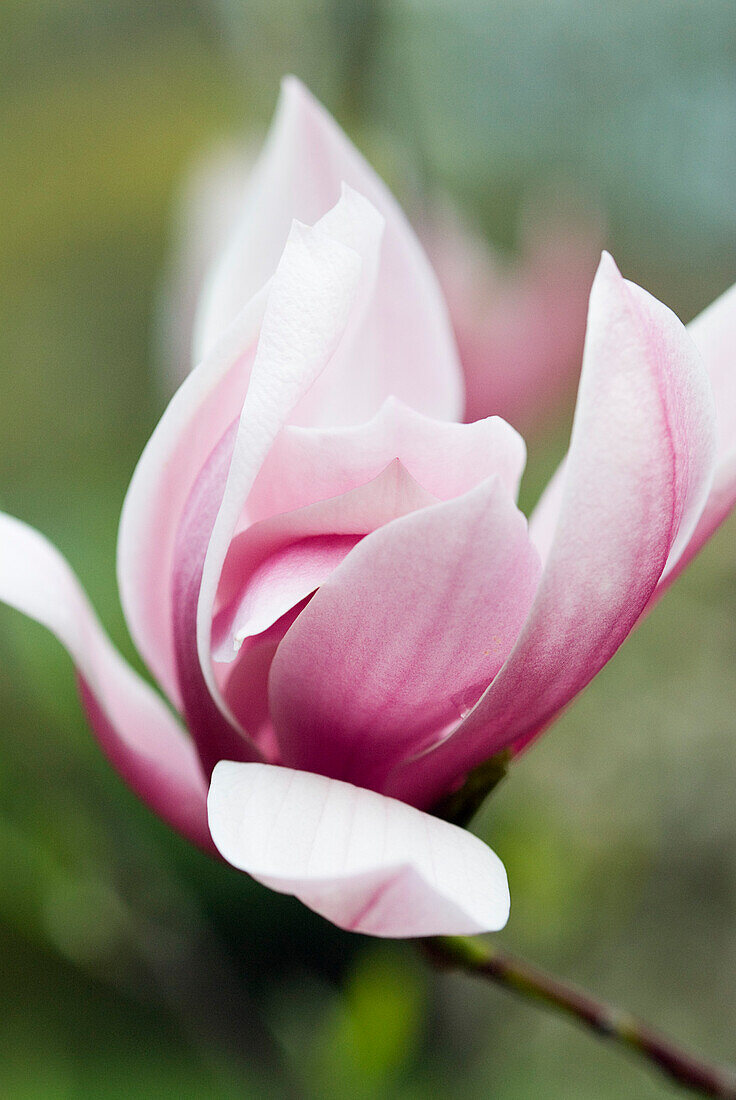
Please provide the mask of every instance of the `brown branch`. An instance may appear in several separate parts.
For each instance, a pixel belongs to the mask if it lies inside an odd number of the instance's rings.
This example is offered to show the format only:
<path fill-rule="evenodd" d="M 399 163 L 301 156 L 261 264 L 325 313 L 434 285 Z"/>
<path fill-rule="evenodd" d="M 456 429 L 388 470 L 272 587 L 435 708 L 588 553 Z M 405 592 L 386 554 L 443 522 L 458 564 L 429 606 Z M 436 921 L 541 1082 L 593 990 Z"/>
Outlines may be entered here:
<path fill-rule="evenodd" d="M 724 1100 L 736 1100 L 736 1070 L 715 1066 L 682 1050 L 670 1039 L 660 1034 L 635 1017 L 597 1000 L 573 986 L 557 979 L 523 961 L 474 939 L 462 937 L 440 937 L 423 941 L 423 947 L 433 963 L 444 968 L 455 968 L 492 981 L 519 994 L 551 1007 L 601 1037 L 643 1058 L 677 1084 L 699 1094 Z"/>

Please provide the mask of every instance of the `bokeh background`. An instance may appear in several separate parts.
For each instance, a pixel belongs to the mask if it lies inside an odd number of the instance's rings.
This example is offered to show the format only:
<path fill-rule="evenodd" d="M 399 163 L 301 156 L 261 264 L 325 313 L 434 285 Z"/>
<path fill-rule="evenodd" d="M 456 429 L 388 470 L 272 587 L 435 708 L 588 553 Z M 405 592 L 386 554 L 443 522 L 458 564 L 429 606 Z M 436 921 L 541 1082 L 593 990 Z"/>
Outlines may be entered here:
<path fill-rule="evenodd" d="M 559 0 L 391 0 L 244 0 L 2 0 L 0 15 L 0 506 L 44 530 L 74 565 L 115 641 L 135 663 L 113 583 L 118 514 L 135 461 L 163 409 L 171 381 L 161 368 L 162 288 L 176 245 L 176 209 L 190 165 L 220 143 L 264 131 L 282 72 L 295 71 L 319 95 L 408 203 L 410 185 L 445 192 L 503 254 L 513 259 L 521 210 L 550 192 L 605 219 L 605 240 L 624 271 L 689 318 L 736 278 L 736 7 L 731 0 Z M 567 1024 L 486 985 L 429 971 L 410 944 L 385 944 L 340 933 L 299 906 L 191 850 L 140 806 L 103 761 L 79 713 L 69 660 L 41 629 L 3 609 L 0 634 L 0 1094 L 13 1098 L 255 1096 L 647 1098 L 674 1096 L 671 1086 Z M 731 522 L 553 730 L 519 764 L 474 825 L 504 858 L 512 885 L 513 917 L 497 941 L 635 1011 L 713 1058 L 736 1060 L 736 526 Z M 532 437 L 524 500 L 531 503 L 565 447 L 569 406 Z"/>

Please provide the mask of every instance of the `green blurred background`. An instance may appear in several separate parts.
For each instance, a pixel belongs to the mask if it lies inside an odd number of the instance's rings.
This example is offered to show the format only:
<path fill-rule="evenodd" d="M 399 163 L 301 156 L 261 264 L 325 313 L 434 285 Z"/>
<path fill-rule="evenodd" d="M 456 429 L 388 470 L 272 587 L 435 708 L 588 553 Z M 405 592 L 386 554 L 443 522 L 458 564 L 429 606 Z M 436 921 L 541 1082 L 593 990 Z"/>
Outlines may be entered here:
<path fill-rule="evenodd" d="M 0 506 L 42 529 L 69 556 L 122 652 L 135 661 L 114 585 L 114 548 L 120 505 L 135 462 L 163 408 L 165 387 L 156 371 L 157 301 L 173 235 L 173 206 L 189 164 L 222 139 L 265 128 L 283 72 L 298 73 L 400 190 L 409 177 L 447 190 L 498 247 L 513 253 L 518 209 L 541 188 L 566 189 L 606 215 L 609 245 L 624 271 L 689 318 L 736 278 L 736 5 L 730 0 L 557 0 L 398 0 L 382 4 L 310 0 L 159 0 L 4 0 L 0 8 Z M 0 627 L 0 1095 L 16 1098 L 254 1096 L 653 1098 L 675 1095 L 670 1086 L 570 1026 L 485 985 L 428 972 L 410 944 L 383 944 L 340 933 L 299 906 L 191 850 L 140 806 L 103 761 L 79 713 L 69 660 L 41 629 L 3 609 Z M 711 1057 L 736 1060 L 736 526 L 729 524 L 577 703 L 520 763 L 475 824 L 508 866 L 513 900 L 512 920 L 498 941 L 638 1012 Z M 564 448 L 565 424 L 534 440 L 524 497 L 530 502 Z"/>

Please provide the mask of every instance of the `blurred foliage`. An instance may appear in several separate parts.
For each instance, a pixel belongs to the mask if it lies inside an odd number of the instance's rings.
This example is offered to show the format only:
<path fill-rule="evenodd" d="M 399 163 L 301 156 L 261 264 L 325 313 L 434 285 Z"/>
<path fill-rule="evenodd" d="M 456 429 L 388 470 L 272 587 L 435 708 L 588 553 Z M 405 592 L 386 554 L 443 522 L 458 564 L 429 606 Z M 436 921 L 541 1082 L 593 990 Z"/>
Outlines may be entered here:
<path fill-rule="evenodd" d="M 5 0 L 0 7 L 0 371 L 0 504 L 46 532 L 75 566 L 115 640 L 134 662 L 114 587 L 114 543 L 120 506 L 133 466 L 162 409 L 153 358 L 157 289 L 170 242 L 172 200 L 190 160 L 221 137 L 266 125 L 283 71 L 295 71 L 311 85 L 406 196 L 410 181 L 448 189 L 502 248 L 513 249 L 518 209 L 529 196 L 552 188 L 605 210 L 611 246 L 624 269 L 689 317 L 736 277 L 736 7 L 728 0 L 658 0 L 589 4 L 577 0 L 396 0 L 379 4 L 332 0 L 162 0 Z M 68 659 L 42 630 L 3 609 L 0 625 L 0 1093 L 17 1098 L 311 1095 L 589 1098 L 666 1097 L 672 1090 L 572 1028 L 490 988 L 453 976 L 427 974 L 409 945 L 379 945 L 340 933 L 299 906 L 191 850 L 140 806 L 102 760 L 80 716 Z M 641 1013 L 714 1057 L 733 1058 L 736 1011 L 736 750 L 736 560 L 731 522 L 559 724 L 517 766 L 475 824 L 508 864 L 514 908 L 503 942 Z M 565 424 L 533 443 L 524 499 L 532 503 L 565 445 Z"/>

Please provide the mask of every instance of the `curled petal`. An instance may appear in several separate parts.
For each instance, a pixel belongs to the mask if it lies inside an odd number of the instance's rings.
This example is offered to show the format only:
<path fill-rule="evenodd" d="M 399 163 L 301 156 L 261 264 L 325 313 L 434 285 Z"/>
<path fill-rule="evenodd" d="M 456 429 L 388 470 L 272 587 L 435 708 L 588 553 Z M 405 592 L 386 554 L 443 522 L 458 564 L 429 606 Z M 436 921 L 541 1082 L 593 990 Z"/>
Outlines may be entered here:
<path fill-rule="evenodd" d="M 526 521 L 497 479 L 491 479 L 462 497 L 416 511 L 382 527 L 363 539 L 328 577 L 287 632 L 275 655 L 270 681 L 271 715 L 285 764 L 380 789 L 384 774 L 408 754 L 424 746 L 469 710 L 495 676 L 511 648 L 531 604 L 539 575 L 539 561 L 527 535 Z"/>
<path fill-rule="evenodd" d="M 232 455 L 237 424 L 232 424 L 202 469 L 185 506 L 177 537 L 171 576 L 172 612 L 176 668 L 181 694 L 183 712 L 205 772 L 209 774 L 217 761 L 223 759 L 249 761 L 261 759 L 261 753 L 247 733 L 219 710 L 208 689 L 199 660 L 196 633 L 196 618 L 204 562 L 213 526 L 224 490 Z"/>
<path fill-rule="evenodd" d="M 360 423 L 375 413 L 387 395 L 394 394 L 416 409 L 439 418 L 459 419 L 463 402 L 462 378 L 448 315 L 434 274 L 411 227 L 390 192 L 330 116 L 296 78 L 286 78 L 270 134 L 245 190 L 239 223 L 231 245 L 206 281 L 195 330 L 195 360 L 206 354 L 248 299 L 273 272 L 295 218 L 311 226 L 337 203 L 343 181 L 366 197 L 385 219 L 386 227 L 375 291 L 361 334 L 342 370 L 336 366 L 329 386 L 319 387 L 303 411 L 304 423 Z M 316 420 L 321 407 L 327 419 Z"/>
<path fill-rule="evenodd" d="M 401 516 L 438 502 L 407 473 L 400 460 L 394 460 L 373 480 L 350 491 L 295 510 L 282 513 L 252 525 L 238 535 L 230 544 L 218 591 L 218 611 L 212 633 L 215 660 L 225 662 L 234 660 L 240 644 L 245 638 L 267 629 L 291 607 L 316 589 L 363 536 Z"/>
<path fill-rule="evenodd" d="M 194 749 L 165 705 L 118 654 L 103 631 L 78 582 L 63 558 L 39 533 L 12 517 L 0 514 L 0 599 L 47 627 L 68 650 L 78 670 L 82 701 L 106 755 L 131 787 L 159 816 L 202 848 L 212 850 L 206 816 L 206 784 Z"/>
<path fill-rule="evenodd" d="M 245 527 L 231 542 L 218 587 L 218 615 L 213 637 L 216 661 L 232 662 L 242 639 L 267 629 L 277 618 L 318 587 L 358 540 L 379 526 L 428 503 L 459 496 L 495 474 L 514 499 L 526 456 L 523 440 L 508 424 L 496 417 L 467 426 L 429 419 L 390 398 L 371 422 L 354 428 L 314 429 L 286 426 L 279 434 L 249 494 L 240 524 Z"/>
<path fill-rule="evenodd" d="M 548 546 L 545 569 L 534 604 L 514 650 L 490 689 L 447 742 L 394 775 L 388 791 L 424 805 L 429 793 L 438 798 L 453 779 L 492 754 L 537 732 L 593 678 L 629 633 L 646 606 L 671 554 L 687 543 L 710 489 L 714 452 L 714 416 L 712 392 L 699 355 L 679 321 L 665 306 L 621 278 L 612 260 L 605 254 L 592 291 L 582 377 L 573 432 L 562 484 L 551 490 L 557 507 L 545 506 L 540 514 L 547 529 L 540 533 L 535 515 L 529 530 L 538 543 Z"/>
<path fill-rule="evenodd" d="M 657 596 L 675 579 L 730 513 L 736 503 L 736 285 L 727 291 L 688 326 L 688 331 L 700 353 L 712 384 L 715 401 L 717 447 L 715 473 L 712 488 L 694 531 L 677 556 L 672 555 L 657 590 Z"/>
<path fill-rule="evenodd" d="M 243 406 L 267 295 L 267 288 L 249 303 L 205 361 L 189 375 L 176 393 L 141 455 L 124 501 L 118 539 L 117 572 L 122 606 L 130 632 L 146 663 L 171 700 L 181 708 L 173 628 L 173 609 L 171 581 L 176 540 L 187 500 L 205 463 Z"/>
<path fill-rule="evenodd" d="M 342 928 L 376 936 L 401 938 L 446 934 L 472 934 L 501 929 L 508 919 L 509 899 L 505 869 L 496 855 L 473 834 L 379 794 L 314 774 L 266 765 L 220 762 L 214 770 L 208 801 L 210 827 L 215 844 L 226 860 L 274 890 L 297 896 L 304 904 Z"/>
<path fill-rule="evenodd" d="M 370 264 L 380 241 L 383 221 L 368 202 L 346 187 L 336 208 L 312 229 L 295 223 L 270 288 L 248 389 L 242 409 L 225 488 L 206 550 L 197 616 L 197 636 L 200 662 L 208 689 L 222 710 L 227 710 L 216 684 L 211 661 L 211 634 L 216 595 L 225 558 L 252 486 L 276 437 L 310 387 L 330 363 L 345 335 L 349 335 L 353 306 L 359 304 L 364 259 Z"/>
<path fill-rule="evenodd" d="M 361 536 L 356 534 L 316 535 L 294 541 L 277 550 L 258 566 L 249 578 L 220 652 L 215 652 L 215 659 L 226 662 L 232 659 L 245 639 L 258 635 L 269 629 L 284 615 L 318 588 L 355 545 Z"/>
<path fill-rule="evenodd" d="M 289 425 L 280 433 L 257 478 L 247 502 L 247 518 L 251 522 L 345 493 L 373 479 L 393 460 L 398 459 L 409 474 L 432 495 L 443 501 L 463 494 L 490 476 L 497 475 L 515 500 L 527 455 L 523 439 L 511 426 L 497 416 L 469 424 L 451 423 L 430 418 L 389 397 L 375 416 L 366 423 L 352 427 L 316 429 Z"/>

